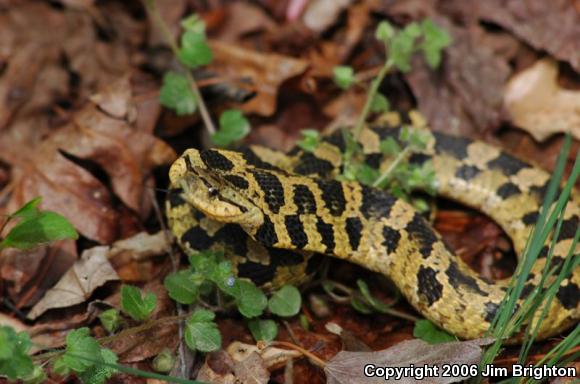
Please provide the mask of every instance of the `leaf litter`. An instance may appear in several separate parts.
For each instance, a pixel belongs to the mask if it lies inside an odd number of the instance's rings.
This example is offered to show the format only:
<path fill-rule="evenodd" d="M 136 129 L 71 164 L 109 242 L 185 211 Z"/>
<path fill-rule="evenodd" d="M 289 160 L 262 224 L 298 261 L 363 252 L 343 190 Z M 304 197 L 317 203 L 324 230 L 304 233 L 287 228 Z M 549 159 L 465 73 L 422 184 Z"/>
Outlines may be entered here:
<path fill-rule="evenodd" d="M 76 261 L 78 252 L 96 252 L 93 241 L 110 247 L 98 263 L 125 281 L 154 281 L 145 288 L 157 292 L 162 307 L 154 316 L 170 316 L 175 309 L 159 284 L 159 267 L 153 260 L 167 249 L 165 232 L 150 236 L 140 231 L 151 227 L 152 195 L 148 189 L 164 178 L 152 174 L 155 167 L 172 162 L 176 152 L 154 134 L 155 126 L 176 149 L 197 144 L 189 137 L 175 145 L 199 120 L 195 117 L 180 119 L 162 112 L 156 99 L 157 80 L 140 69 L 168 66 L 152 52 L 162 40 L 146 19 L 135 17 L 133 5 L 68 0 L 49 4 L 0 0 L 0 153 L 2 177 L 9 183 L 2 192 L 3 213 L 12 211 L 32 196 L 44 195 L 44 208 L 68 215 L 85 239 L 77 244 L 67 241 L 26 252 L 3 249 L 0 275 L 3 289 L 20 309 L 36 303 L 51 286 L 87 260 Z M 529 66 L 546 53 L 578 70 L 577 19 L 572 3 L 559 0 L 550 5 L 540 0 L 496 0 L 470 6 L 460 1 L 325 2 L 309 1 L 210 2 L 203 7 L 183 0 L 159 3 L 159 7 L 173 34 L 179 33 L 179 21 L 191 7 L 205 18 L 216 59 L 200 84 L 218 84 L 216 94 L 233 85 L 248 90 L 241 106 L 255 127 L 250 139 L 273 146 L 288 147 L 300 128 L 322 126 L 356 114 L 364 102 L 364 89 L 348 94 L 337 91 L 330 82 L 334 65 L 349 64 L 371 75 L 382 59 L 369 26 L 385 16 L 399 26 L 429 16 L 453 35 L 455 43 L 444 53 L 443 68 L 433 73 L 418 59 L 409 75 L 392 74 L 385 82 L 388 97 L 404 110 L 413 105 L 413 98 L 436 130 L 501 141 L 522 154 L 550 162 L 558 150 L 561 136 L 549 139 L 541 149 L 525 132 L 513 130 L 507 123 L 524 128 L 540 140 L 557 133 L 548 129 L 549 112 L 539 117 L 530 113 L 533 103 L 517 83 L 534 71 L 543 79 L 543 94 L 559 95 L 577 91 L 558 86 L 553 67 Z M 372 357 L 377 364 L 421 364 L 421 353 L 433 352 L 424 359 L 458 358 L 443 347 L 405 341 L 388 350 L 384 348 L 411 337 L 412 329 L 403 321 L 377 315 L 371 322 L 348 307 L 336 305 L 325 320 L 343 324 L 341 339 L 325 331 L 321 321 L 310 318 L 310 331 L 305 331 L 292 319 L 280 339 L 296 338 L 329 361 L 328 381 L 341 380 L 330 376 L 344 370 L 356 383 L 362 361 Z M 123 354 L 123 361 L 140 361 L 177 342 L 176 326 L 155 328 L 112 345 L 113 349 Z M 281 351 L 272 366 L 259 348 L 247 348 L 244 357 L 229 363 L 229 379 L 262 383 L 294 356 Z M 491 249 L 501 242 L 501 232 L 462 211 L 460 217 L 444 213 L 438 225 L 449 228 L 458 219 L 464 228 L 484 226 L 485 246 Z M 58 316 L 65 326 L 76 326 L 92 319 L 89 313 L 103 303 L 96 299 L 83 316 L 48 310 L 36 324 L 55 331 Z M 323 382 L 322 374 L 301 359 L 286 370 L 296 382 Z M 573 105 L 554 96 L 558 133 L 574 125 Z M 237 340 L 250 337 L 237 320 L 224 319 L 238 327 L 221 327 L 225 336 Z M 70 286 L 78 303 L 88 300 L 96 285 Z M 367 343 L 375 353 L 341 352 L 332 360 L 342 341 L 354 350 Z M 334 273 L 348 281 L 354 268 L 340 265 Z M 476 360 L 479 345 L 456 343 L 469 350 L 471 362 Z M 55 302 L 40 302 L 37 308 L 56 308 Z M 115 294 L 105 299 L 110 305 L 119 305 Z M 212 104 L 212 115 L 219 116 L 220 103 Z M 491 260 L 497 256 L 495 251 L 486 253 Z M 113 241 L 137 234 L 121 242 Z M 279 373 L 271 377 L 280 382 Z"/>

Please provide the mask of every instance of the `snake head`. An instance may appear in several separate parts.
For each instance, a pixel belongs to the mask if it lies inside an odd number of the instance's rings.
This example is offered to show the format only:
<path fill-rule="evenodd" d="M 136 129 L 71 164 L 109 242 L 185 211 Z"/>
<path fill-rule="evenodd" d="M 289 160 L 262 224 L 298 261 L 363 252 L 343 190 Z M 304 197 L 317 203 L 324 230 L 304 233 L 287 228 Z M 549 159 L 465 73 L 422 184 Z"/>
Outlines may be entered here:
<path fill-rule="evenodd" d="M 197 160 L 198 151 L 185 154 L 172 165 L 170 175 L 172 185 L 179 187 L 184 191 L 181 196 L 186 202 L 201 212 L 207 217 L 220 222 L 238 224 L 247 229 L 254 229 L 262 223 L 263 217 L 262 211 L 227 181 L 224 173 L 208 169 Z"/>

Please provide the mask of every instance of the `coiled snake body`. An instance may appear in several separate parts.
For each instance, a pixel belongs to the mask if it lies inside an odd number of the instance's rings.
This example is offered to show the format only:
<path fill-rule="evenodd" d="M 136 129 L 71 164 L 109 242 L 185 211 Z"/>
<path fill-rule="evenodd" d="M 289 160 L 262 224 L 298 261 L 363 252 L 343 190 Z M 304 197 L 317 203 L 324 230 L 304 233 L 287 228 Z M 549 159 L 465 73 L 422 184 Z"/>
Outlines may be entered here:
<path fill-rule="evenodd" d="M 410 303 L 423 315 L 443 328 L 461 338 L 479 338 L 488 328 L 506 291 L 508 281 L 491 281 L 478 275 L 450 250 L 428 223 L 409 204 L 382 191 L 354 182 L 339 182 L 332 178 L 340 170 L 345 144 L 340 132 L 326 138 L 312 153 L 296 149 L 287 154 L 261 147 L 250 147 L 237 151 L 188 149 L 172 166 L 170 171 L 171 187 L 167 205 L 169 224 L 180 244 L 188 252 L 219 247 L 231 256 L 238 275 L 252 278 L 257 284 L 278 286 L 284 283 L 301 283 L 311 272 L 316 263 L 313 255 L 322 254 L 344 259 L 385 275 L 391 279 Z M 410 159 L 415 162 L 432 161 L 436 177 L 438 194 L 479 210 L 494 219 L 512 239 L 516 254 L 521 255 L 540 208 L 549 180 L 549 174 L 509 155 L 495 147 L 475 141 L 435 133 L 435 138 L 425 153 Z M 538 333 L 541 338 L 549 337 L 578 322 L 580 315 L 580 267 L 563 282 Z M 379 141 L 389 137 L 398 137 L 400 121 L 392 116 L 387 121 L 365 129 L 360 136 L 366 163 L 375 168 L 384 169 L 389 163 L 379 151 Z M 566 209 L 561 231 L 554 248 L 553 263 L 557 265 L 563 262 L 578 231 L 580 199 L 574 194 Z M 539 282 L 549 248 L 546 244 L 523 290 L 529 293 Z M 576 246 L 573 257 L 580 257 L 580 246 Z"/>

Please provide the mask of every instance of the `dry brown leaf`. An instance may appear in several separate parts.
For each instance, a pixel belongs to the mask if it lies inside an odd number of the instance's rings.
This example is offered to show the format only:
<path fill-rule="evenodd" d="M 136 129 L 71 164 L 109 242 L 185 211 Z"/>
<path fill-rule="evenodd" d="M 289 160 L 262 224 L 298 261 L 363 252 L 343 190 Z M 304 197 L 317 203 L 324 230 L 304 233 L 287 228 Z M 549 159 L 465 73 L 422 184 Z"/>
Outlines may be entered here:
<path fill-rule="evenodd" d="M 482 354 L 482 345 L 490 344 L 490 339 L 482 339 L 431 345 L 419 339 L 415 339 L 402 342 L 386 350 L 373 352 L 353 352 L 341 351 L 327 363 L 324 370 L 327 376 L 327 383 L 331 384 L 352 383 L 383 383 L 387 381 L 395 381 L 394 376 L 387 380 L 385 377 L 365 377 L 363 368 L 370 363 L 378 367 L 390 367 L 402 369 L 412 364 L 416 367 L 422 367 L 426 364 L 431 367 L 439 365 L 439 372 L 442 373 L 441 364 L 479 364 Z M 406 376 L 398 378 L 397 382 L 406 383 L 451 383 L 461 381 L 466 377 L 444 377 L 440 376 L 436 377 L 425 378 L 421 380 Z"/>
<path fill-rule="evenodd" d="M 309 2 L 303 14 L 302 19 L 305 25 L 312 30 L 317 32 L 321 32 L 325 30 L 335 23 L 336 20 L 342 11 L 348 7 L 353 1 L 351 0 L 314 0 Z"/>
<path fill-rule="evenodd" d="M 245 384 L 263 384 L 268 383 L 270 375 L 265 366 L 264 361 L 257 351 L 252 351 L 244 355 L 243 361 L 235 361 L 229 354 L 224 351 L 219 351 L 207 355 L 206 359 L 197 376 L 197 380 L 220 384 L 232 384 L 236 383 Z"/>
<path fill-rule="evenodd" d="M 256 92 L 256 96 L 240 107 L 247 113 L 255 113 L 265 116 L 269 116 L 273 114 L 276 108 L 276 102 L 279 86 L 285 81 L 304 72 L 309 64 L 305 61 L 273 53 L 262 53 L 231 44 L 213 40 L 210 44 L 214 57 L 210 68 L 231 81 L 236 81 L 241 86 Z"/>
<path fill-rule="evenodd" d="M 504 104 L 514 124 L 530 133 L 537 140 L 542 142 L 555 133 L 568 132 L 580 141 L 580 91 L 575 91 L 562 88 L 557 82 L 558 72 L 558 65 L 554 60 L 548 59 L 538 60 L 532 67 L 515 75 L 508 83 L 504 96 Z"/>
<path fill-rule="evenodd" d="M 431 127 L 437 131 L 467 136 L 474 136 L 487 130 L 497 128 L 501 122 L 500 110 L 502 106 L 503 88 L 510 71 L 506 62 L 495 55 L 489 48 L 480 45 L 475 37 L 468 30 L 452 25 L 450 21 L 442 17 L 435 17 L 434 21 L 449 32 L 453 40 L 452 45 L 445 49 L 441 67 L 437 70 L 430 69 L 423 60 L 416 57 L 413 68 L 406 77 L 417 100 L 420 111 L 427 119 Z"/>
<path fill-rule="evenodd" d="M 0 141 L 0 158 L 13 165 L 13 187 L 11 199 L 7 206 L 7 211 L 13 211 L 27 201 L 37 196 L 43 196 L 43 208 L 59 212 L 69 219 L 84 236 L 103 243 L 109 243 L 117 237 L 119 223 L 117 214 L 113 209 L 109 193 L 106 187 L 90 173 L 62 154 L 66 153 L 82 159 L 90 160 L 102 167 L 109 175 L 113 190 L 125 204 L 143 217 L 147 215 L 150 207 L 149 194 L 144 192 L 153 167 L 170 162 L 175 158 L 175 154 L 170 147 L 150 134 L 135 130 L 123 120 L 113 118 L 98 110 L 96 106 L 89 104 L 73 116 L 73 122 L 57 130 L 43 142 L 27 151 L 22 151 L 16 131 L 9 131 Z"/>
<path fill-rule="evenodd" d="M 173 349 L 177 346 L 179 339 L 177 322 L 165 322 L 137 333 L 128 335 L 110 342 L 106 346 L 111 349 L 119 356 L 119 360 L 124 363 L 130 363 L 142 361 L 156 355 L 166 348 Z M 146 285 L 142 288 L 142 292 L 155 294 L 157 298 L 157 303 L 154 311 L 150 316 L 151 319 L 158 319 L 175 315 L 175 302 L 168 297 L 167 292 L 162 283 L 158 279 Z M 116 292 L 115 294 L 106 300 L 108 304 L 118 308 L 120 307 L 120 293 Z"/>
<path fill-rule="evenodd" d="M 171 250 L 171 246 L 172 236 L 170 232 L 159 231 L 155 234 L 150 234 L 143 232 L 137 234 L 129 238 L 117 241 L 112 246 L 111 250 L 108 254 L 109 259 L 115 268 L 118 274 L 124 282 L 141 282 L 153 279 L 154 268 L 153 257 L 165 254 Z"/>
<path fill-rule="evenodd" d="M 105 86 L 102 91 L 91 96 L 90 100 L 97 105 L 110 116 L 121 119 L 126 117 L 132 107 L 134 108 L 131 103 L 132 91 L 131 93 L 130 77 L 126 75 L 118 79 L 114 82 Z"/>
<path fill-rule="evenodd" d="M 302 356 L 300 352 L 293 350 L 270 347 L 260 349 L 255 345 L 248 344 L 234 341 L 226 348 L 226 351 L 234 361 L 239 362 L 243 361 L 249 357 L 250 355 L 255 353 L 259 355 L 263 361 L 265 367 L 271 371 L 285 366 L 287 361 L 298 358 Z"/>
<path fill-rule="evenodd" d="M 218 35 L 220 41 L 235 42 L 239 40 L 243 35 L 259 31 L 270 31 L 277 27 L 274 22 L 266 13 L 263 9 L 250 3 L 242 2 L 232 2 L 226 6 L 227 17 L 220 25 Z"/>
<path fill-rule="evenodd" d="M 53 243 L 49 246 L 42 246 L 26 251 L 14 249 L 5 249 L 0 252 L 0 280 L 5 283 L 7 296 L 17 308 L 29 307 L 38 301 L 47 290 L 52 287 L 77 260 L 78 256 L 75 242 L 71 240 L 64 240 Z"/>
<path fill-rule="evenodd" d="M 580 14 L 573 1 L 565 0 L 554 0 L 550 1 L 540 0 L 496 0 L 472 1 L 472 12 L 482 19 L 493 22 L 509 30 L 536 49 L 545 50 L 558 59 L 569 62 L 573 68 L 580 72 Z"/>
<path fill-rule="evenodd" d="M 87 300 L 97 288 L 109 281 L 114 281 L 119 279 L 115 271 L 110 264 L 107 258 L 107 254 L 109 250 L 109 246 L 97 246 L 84 251 L 81 257 L 53 288 L 46 292 L 45 296 L 32 308 L 27 317 L 33 320 L 45 312 L 50 309 L 69 307 L 83 302 Z"/>

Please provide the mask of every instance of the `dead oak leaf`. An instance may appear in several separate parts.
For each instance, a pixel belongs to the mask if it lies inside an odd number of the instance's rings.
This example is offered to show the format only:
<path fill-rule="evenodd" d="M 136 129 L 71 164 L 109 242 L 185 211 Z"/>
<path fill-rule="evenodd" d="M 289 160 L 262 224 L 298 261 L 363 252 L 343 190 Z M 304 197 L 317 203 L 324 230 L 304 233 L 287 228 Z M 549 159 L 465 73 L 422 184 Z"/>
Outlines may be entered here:
<path fill-rule="evenodd" d="M 538 60 L 532 67 L 515 75 L 508 83 L 504 96 L 504 104 L 514 124 L 530 133 L 536 140 L 542 142 L 555 133 L 564 132 L 569 132 L 576 138 L 580 140 L 580 91 L 564 89 L 557 83 L 558 66 L 555 61 L 548 59 Z"/>
<path fill-rule="evenodd" d="M 236 45 L 213 40 L 210 44 L 214 57 L 210 68 L 222 76 L 229 79 L 238 79 L 239 85 L 256 93 L 256 96 L 241 106 L 246 113 L 255 113 L 265 116 L 269 116 L 275 113 L 278 90 L 281 84 L 288 79 L 301 74 L 307 69 L 309 63 L 305 61 L 273 53 L 264 53 L 253 51 Z"/>
<path fill-rule="evenodd" d="M 143 217 L 148 214 L 151 203 L 145 189 L 151 178 L 151 168 L 168 163 L 175 158 L 175 153 L 169 146 L 149 133 L 134 129 L 124 120 L 111 117 L 101 111 L 94 104 L 89 104 L 72 116 L 70 123 L 58 129 L 36 146 L 21 143 L 17 132 L 9 131 L 0 142 L 0 158 L 13 166 L 12 193 L 6 211 L 12 211 L 36 196 L 43 196 L 43 208 L 59 212 L 69 219 L 84 236 L 102 243 L 111 243 L 118 235 L 118 214 L 113 208 L 109 191 L 96 177 L 76 163 L 70 155 L 78 159 L 89 160 L 102 168 L 109 176 L 112 189 L 127 206 Z"/>
<path fill-rule="evenodd" d="M 483 20 L 491 21 L 507 29 L 533 47 L 539 50 L 545 50 L 558 59 L 569 62 L 572 67 L 580 72 L 580 14 L 574 1 L 564 0 L 554 0 L 550 1 L 540 0 L 489 0 L 485 1 L 471 2 L 475 6 L 471 9 Z"/>
<path fill-rule="evenodd" d="M 244 384 L 267 384 L 271 376 L 265 366 L 265 362 L 258 352 L 254 351 L 249 352 L 242 360 L 236 360 L 224 351 L 219 351 L 207 355 L 204 365 L 200 369 L 197 379 L 201 381 L 223 384 L 237 383 Z"/>
<path fill-rule="evenodd" d="M 480 45 L 475 37 L 469 30 L 454 25 L 446 18 L 439 16 L 433 19 L 439 26 L 444 28 L 452 35 L 452 44 L 445 49 L 443 62 L 438 70 L 431 70 L 421 58 L 415 57 L 413 69 L 406 76 L 412 90 L 417 99 L 420 111 L 427 119 L 432 128 L 437 131 L 468 136 L 473 136 L 486 130 L 498 127 L 501 122 L 501 111 L 504 86 L 510 71 L 506 62 L 497 56 L 488 48 Z"/>
<path fill-rule="evenodd" d="M 442 364 L 478 364 L 482 356 L 482 345 L 489 344 L 490 339 L 482 339 L 458 342 L 453 342 L 434 345 L 429 344 L 419 339 L 415 339 L 402 342 L 386 350 L 373 352 L 355 352 L 341 351 L 327 363 L 324 370 L 327 376 L 327 383 L 331 384 L 352 383 L 383 383 L 387 381 L 395 381 L 408 384 L 413 383 L 437 383 L 441 384 L 461 381 L 467 378 L 459 376 L 453 377 L 442 377 Z M 379 367 L 389 367 L 401 370 L 410 366 L 421 367 L 427 365 L 431 367 L 438 366 L 439 376 L 422 378 L 422 380 L 408 375 L 387 378 L 383 376 L 377 377 L 366 377 L 364 367 L 370 364 Z"/>
<path fill-rule="evenodd" d="M 49 309 L 68 307 L 81 303 L 88 299 L 96 289 L 109 281 L 114 281 L 119 279 L 115 271 L 108 261 L 107 254 L 109 250 L 109 246 L 98 246 L 84 251 L 81 257 L 53 288 L 46 292 L 45 296 L 32 308 L 28 315 L 28 319 L 35 319 Z"/>

